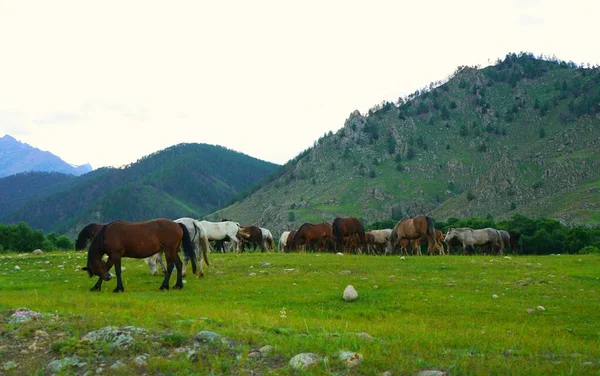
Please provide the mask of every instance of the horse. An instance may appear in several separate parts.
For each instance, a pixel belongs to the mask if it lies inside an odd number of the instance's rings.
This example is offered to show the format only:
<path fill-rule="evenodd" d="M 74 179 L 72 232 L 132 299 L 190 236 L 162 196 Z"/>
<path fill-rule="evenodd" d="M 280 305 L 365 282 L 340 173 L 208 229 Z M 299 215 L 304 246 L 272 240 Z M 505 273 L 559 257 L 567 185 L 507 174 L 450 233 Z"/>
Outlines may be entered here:
<path fill-rule="evenodd" d="M 445 254 L 446 252 L 446 247 L 444 246 L 445 242 L 444 240 L 445 236 L 445 235 L 441 230 L 437 229 L 435 229 L 435 239 L 438 244 L 441 245 L 443 252 L 441 253 Z M 448 255 L 449 253 L 449 248 L 448 250 Z"/>
<path fill-rule="evenodd" d="M 359 245 L 364 248 L 365 244 L 365 237 L 364 228 L 362 222 L 358 218 L 352 217 L 336 217 L 333 222 L 332 227 L 332 231 L 335 238 L 335 249 L 338 251 L 343 251 L 343 241 L 344 237 L 351 236 L 357 234 L 359 238 Z"/>
<path fill-rule="evenodd" d="M 274 241 L 272 233 L 268 229 L 260 227 L 261 233 L 262 231 L 263 241 L 267 249 L 267 250 L 272 251 L 274 248 Z"/>
<path fill-rule="evenodd" d="M 279 244 L 278 248 L 280 252 L 285 252 L 286 250 L 287 242 L 290 231 L 284 231 L 281 235 L 279 239 Z"/>
<path fill-rule="evenodd" d="M 422 255 L 421 248 L 421 240 L 422 238 L 411 239 L 405 238 L 401 238 L 399 243 L 400 247 L 400 253 L 404 255 L 408 255 L 409 253 L 409 247 L 410 245 L 410 250 L 412 254 L 418 255 L 420 256 Z"/>
<path fill-rule="evenodd" d="M 370 231 L 366 231 L 368 232 L 365 232 L 365 241 L 367 250 L 369 254 L 375 254 L 375 250 L 374 243 L 375 245 L 374 236 Z"/>
<path fill-rule="evenodd" d="M 493 252 L 497 248 L 502 255 L 504 251 L 504 246 L 500 232 L 498 230 L 491 228 L 479 229 L 475 230 L 470 228 L 452 228 L 448 230 L 444 240 L 446 243 L 456 241 L 462 243 L 463 255 L 468 248 L 474 249 L 475 245 L 483 246 L 484 245 L 490 244 Z"/>
<path fill-rule="evenodd" d="M 433 221 L 430 217 L 422 215 L 414 217 L 401 219 L 393 228 L 388 245 L 388 251 L 391 252 L 400 240 L 401 238 L 414 239 L 420 239 L 422 235 L 427 238 L 428 244 L 428 250 L 430 254 L 433 254 L 434 248 L 438 250 L 439 254 L 444 254 L 444 248 L 436 241 L 435 234 L 435 227 Z"/>
<path fill-rule="evenodd" d="M 518 254 L 521 249 L 521 245 L 520 242 L 521 234 L 518 232 L 513 231 L 509 231 L 510 239 L 510 244 L 511 250 L 516 251 Z"/>
<path fill-rule="evenodd" d="M 501 240 L 505 249 L 508 249 L 510 246 L 510 235 L 507 231 L 503 230 L 498 230 L 499 234 L 500 234 Z"/>
<path fill-rule="evenodd" d="M 168 219 L 161 218 L 142 222 L 115 221 L 105 225 L 93 239 L 88 251 L 87 266 L 81 269 L 88 271 L 90 278 L 95 275 L 100 277 L 90 291 L 100 291 L 102 282 L 113 279 L 109 271 L 114 264 L 117 280 L 117 285 L 113 292 L 124 291 L 121 275 L 121 257 L 145 258 L 163 251 L 167 260 L 167 273 L 160 288 L 162 290 L 169 289 L 169 282 L 174 266 L 177 270 L 177 281 L 173 288 L 183 288 L 182 273 L 182 263 L 178 253 L 178 248 L 182 243 L 184 254 L 191 259 L 193 272 L 196 273 L 196 257 L 189 233 L 185 225 Z M 102 259 L 103 254 L 109 255 L 106 263 Z"/>
<path fill-rule="evenodd" d="M 237 236 L 240 229 L 239 223 L 231 221 L 212 222 L 204 220 L 200 221 L 200 222 L 206 231 L 207 235 L 208 241 L 217 241 L 225 239 L 227 236 L 235 245 L 235 249 L 239 251 L 240 247 L 240 241 Z"/>
<path fill-rule="evenodd" d="M 313 247 L 325 249 L 329 249 L 329 247 L 333 238 L 332 233 L 332 226 L 325 222 L 316 224 L 308 223 L 304 223 L 296 232 L 293 242 L 296 247 L 299 246 L 306 245 L 307 250 L 313 250 Z"/>
<path fill-rule="evenodd" d="M 286 250 L 288 251 L 295 250 L 296 248 L 296 246 L 294 242 L 294 239 L 297 231 L 292 229 L 288 235 L 286 243 Z"/>
<path fill-rule="evenodd" d="M 249 244 L 254 247 L 258 247 L 263 253 L 266 249 L 263 234 L 260 228 L 256 226 L 240 226 L 240 232 L 246 234 L 247 236 L 243 238 L 241 249 L 243 253 L 245 250 L 245 245 Z"/>
<path fill-rule="evenodd" d="M 392 231 L 391 229 L 383 229 L 381 230 L 371 230 L 370 232 L 373 236 L 373 246 L 375 250 L 378 254 L 385 252 L 385 249 L 387 245 L 390 235 Z"/>

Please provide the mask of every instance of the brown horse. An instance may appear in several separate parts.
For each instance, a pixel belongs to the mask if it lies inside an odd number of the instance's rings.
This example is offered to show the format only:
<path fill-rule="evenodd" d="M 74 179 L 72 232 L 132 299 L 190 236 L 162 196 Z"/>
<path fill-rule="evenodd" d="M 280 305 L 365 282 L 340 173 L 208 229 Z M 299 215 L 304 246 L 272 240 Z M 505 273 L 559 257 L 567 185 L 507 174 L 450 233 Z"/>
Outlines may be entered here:
<path fill-rule="evenodd" d="M 112 292 L 124 291 L 121 275 L 121 257 L 145 258 L 162 251 L 167 261 L 167 273 L 160 288 L 169 290 L 169 279 L 175 266 L 177 270 L 177 281 L 174 288 L 183 288 L 182 273 L 182 262 L 178 254 L 179 245 L 183 245 L 184 254 L 192 261 L 192 269 L 196 274 L 196 257 L 189 233 L 185 225 L 168 219 L 161 218 L 143 222 L 136 222 L 116 221 L 105 225 L 93 239 L 88 251 L 87 266 L 81 269 L 87 270 L 90 277 L 96 275 L 100 277 L 97 283 L 92 287 L 90 291 L 99 291 L 103 280 L 107 281 L 112 278 L 109 271 L 114 264 L 117 278 L 117 286 Z M 106 263 L 102 259 L 103 254 L 109 255 Z"/>
<path fill-rule="evenodd" d="M 297 248 L 297 246 L 306 245 L 307 250 L 313 250 L 322 247 L 322 249 L 330 250 L 330 245 L 332 242 L 333 237 L 332 232 L 332 226 L 325 222 L 316 224 L 305 223 L 296 231 L 293 242 Z"/>
<path fill-rule="evenodd" d="M 409 253 L 409 245 L 410 247 L 410 251 L 415 255 L 422 255 L 421 248 L 421 238 L 411 239 L 405 238 L 401 238 L 399 243 L 400 247 L 400 253 L 404 255 L 408 255 Z"/>
<path fill-rule="evenodd" d="M 258 226 L 240 226 L 240 233 L 242 233 L 242 242 L 241 251 L 244 252 L 245 250 L 245 245 L 248 244 L 253 247 L 258 247 L 262 252 L 266 251 L 266 248 L 262 231 Z"/>
<path fill-rule="evenodd" d="M 437 249 L 440 254 L 444 253 L 443 247 L 436 241 L 434 224 L 432 218 L 421 215 L 413 218 L 406 218 L 399 221 L 393 229 L 388 246 L 388 250 L 390 253 L 402 238 L 413 239 L 420 239 L 422 235 L 427 238 L 428 244 L 428 250 L 430 254 L 433 254 L 433 250 Z"/>
<path fill-rule="evenodd" d="M 344 237 L 351 236 L 357 234 L 359 238 L 359 246 L 363 248 L 366 246 L 364 228 L 362 222 L 358 218 L 350 217 L 338 217 L 334 219 L 332 227 L 334 238 L 335 236 L 335 243 L 336 251 L 340 252 L 344 250 L 343 243 Z"/>
<path fill-rule="evenodd" d="M 288 236 L 285 248 L 286 251 L 289 251 L 296 250 L 296 246 L 294 242 L 295 236 L 297 232 L 296 230 L 291 230 Z"/>

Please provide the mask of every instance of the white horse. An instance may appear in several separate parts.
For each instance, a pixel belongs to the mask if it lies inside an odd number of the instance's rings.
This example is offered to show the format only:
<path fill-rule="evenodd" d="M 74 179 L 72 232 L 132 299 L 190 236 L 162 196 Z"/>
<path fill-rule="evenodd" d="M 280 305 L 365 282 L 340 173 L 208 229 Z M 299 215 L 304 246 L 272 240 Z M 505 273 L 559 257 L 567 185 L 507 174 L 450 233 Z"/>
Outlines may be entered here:
<path fill-rule="evenodd" d="M 274 249 L 274 241 L 272 233 L 268 229 L 260 227 L 261 232 L 262 232 L 264 243 L 265 244 L 267 249 L 271 251 Z"/>
<path fill-rule="evenodd" d="M 239 252 L 240 246 L 240 242 L 237 236 L 238 232 L 240 229 L 240 224 L 232 221 L 212 222 L 204 220 L 200 222 L 205 229 L 207 233 L 208 241 L 214 241 L 226 239 L 228 237 L 235 245 L 235 250 Z"/>
<path fill-rule="evenodd" d="M 380 253 L 385 252 L 390 237 L 393 229 L 382 229 L 380 230 L 371 230 L 373 237 L 374 246 L 377 252 Z"/>
<path fill-rule="evenodd" d="M 463 248 L 463 255 L 468 248 L 475 250 L 474 246 L 478 245 L 483 246 L 487 244 L 490 244 L 492 252 L 498 250 L 501 255 L 504 253 L 504 246 L 500 232 L 498 230 L 491 228 L 480 229 L 462 228 L 454 228 L 449 229 L 444 239 L 445 242 L 449 245 L 453 242 L 461 243 Z"/>
<path fill-rule="evenodd" d="M 288 237 L 290 233 L 290 231 L 284 231 L 281 235 L 279 241 L 279 251 L 282 252 L 286 251 Z"/>
<path fill-rule="evenodd" d="M 183 217 L 174 221 L 185 225 L 188 230 L 193 245 L 197 260 L 199 260 L 199 267 L 197 271 L 198 278 L 204 275 L 202 260 L 203 258 L 207 266 L 209 266 L 208 253 L 210 246 L 207 236 L 207 232 L 201 223 L 193 218 Z M 166 273 L 166 269 L 162 257 L 161 258 L 162 252 L 158 253 L 145 259 L 145 261 L 149 267 L 151 275 L 155 275 L 157 272 L 157 264 L 160 264 L 163 272 Z M 184 256 L 183 270 L 182 272 L 183 276 L 186 276 L 186 272 L 188 260 L 187 256 Z"/>

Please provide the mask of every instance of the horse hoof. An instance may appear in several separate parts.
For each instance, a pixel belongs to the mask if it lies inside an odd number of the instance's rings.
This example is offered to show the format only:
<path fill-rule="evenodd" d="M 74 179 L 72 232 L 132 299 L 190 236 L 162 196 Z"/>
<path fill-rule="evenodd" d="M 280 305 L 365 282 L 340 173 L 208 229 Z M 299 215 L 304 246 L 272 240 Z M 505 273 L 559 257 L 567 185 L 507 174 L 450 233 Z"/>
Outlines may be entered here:
<path fill-rule="evenodd" d="M 122 288 L 115 288 L 113 291 L 113 293 L 124 292 L 124 289 Z"/>
<path fill-rule="evenodd" d="M 162 286 L 161 285 L 160 290 L 169 290 L 169 287 L 167 286 Z"/>
<path fill-rule="evenodd" d="M 89 290 L 93 292 L 96 291 L 101 291 L 101 288 L 97 287 L 93 287 Z"/>
<path fill-rule="evenodd" d="M 183 288 L 183 284 L 179 285 L 178 286 L 177 284 L 173 286 L 173 289 L 181 289 Z"/>

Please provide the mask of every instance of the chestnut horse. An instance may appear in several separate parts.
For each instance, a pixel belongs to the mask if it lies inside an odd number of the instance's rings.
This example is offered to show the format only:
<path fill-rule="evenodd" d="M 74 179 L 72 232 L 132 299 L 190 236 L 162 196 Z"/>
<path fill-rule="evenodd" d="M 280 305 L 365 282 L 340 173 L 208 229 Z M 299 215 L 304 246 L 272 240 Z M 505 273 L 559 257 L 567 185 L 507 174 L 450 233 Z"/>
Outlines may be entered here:
<path fill-rule="evenodd" d="M 117 280 L 117 286 L 112 292 L 124 291 L 121 275 L 121 257 L 145 258 L 160 252 L 164 252 L 167 263 L 167 273 L 160 288 L 169 290 L 169 279 L 175 266 L 177 270 L 177 280 L 174 288 L 183 288 L 182 273 L 182 262 L 178 254 L 179 245 L 183 245 L 184 254 L 192 261 L 192 269 L 196 274 L 196 255 L 186 225 L 167 219 L 160 218 L 144 222 L 136 222 L 116 221 L 103 226 L 99 233 L 94 237 L 88 251 L 87 266 L 81 270 L 87 270 L 90 277 L 96 275 L 100 277 L 97 283 L 92 287 L 90 291 L 100 291 L 102 282 L 112 279 L 109 271 L 114 264 Z M 106 263 L 102 259 L 103 254 L 109 255 Z"/>
<path fill-rule="evenodd" d="M 434 249 L 437 249 L 440 254 L 444 254 L 444 250 L 441 244 L 436 241 L 434 224 L 432 218 L 421 215 L 413 218 L 406 218 L 399 221 L 393 229 L 388 246 L 388 251 L 391 252 L 402 238 L 405 238 L 410 240 L 415 239 L 419 239 L 423 236 L 427 238 L 428 244 L 428 250 L 430 254 L 433 254 Z"/>
<path fill-rule="evenodd" d="M 295 230 L 291 230 L 288 235 L 287 240 L 285 246 L 285 250 L 288 251 L 296 250 L 296 246 L 294 242 L 295 236 L 297 231 Z"/>
<path fill-rule="evenodd" d="M 338 217 L 334 219 L 332 227 L 332 231 L 335 238 L 335 249 L 339 252 L 343 251 L 344 247 L 344 238 L 357 234 L 359 239 L 359 247 L 365 248 L 366 244 L 365 239 L 365 234 L 363 225 L 359 219 L 354 217 Z"/>
<path fill-rule="evenodd" d="M 333 239 L 332 230 L 332 226 L 325 222 L 316 224 L 304 223 L 297 231 L 294 237 L 294 243 L 296 247 L 303 245 L 306 245 L 307 250 L 313 250 L 322 247 L 322 249 L 329 250 Z"/>
<path fill-rule="evenodd" d="M 242 235 L 242 242 L 241 251 L 244 252 L 245 250 L 245 245 L 249 244 L 253 247 L 258 247 L 263 253 L 266 249 L 263 233 L 259 227 L 255 226 L 240 226 L 240 232 Z"/>

